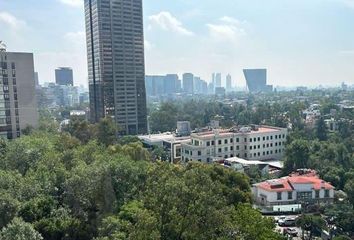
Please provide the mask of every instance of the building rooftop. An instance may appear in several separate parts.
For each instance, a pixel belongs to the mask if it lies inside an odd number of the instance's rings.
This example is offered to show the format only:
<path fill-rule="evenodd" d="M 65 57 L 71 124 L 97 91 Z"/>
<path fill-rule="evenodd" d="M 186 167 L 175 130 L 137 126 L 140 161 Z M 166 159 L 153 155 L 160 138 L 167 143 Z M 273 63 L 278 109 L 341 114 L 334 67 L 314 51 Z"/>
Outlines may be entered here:
<path fill-rule="evenodd" d="M 211 137 L 215 135 L 218 135 L 223 137 L 230 136 L 231 136 L 236 133 L 249 135 L 254 134 L 271 133 L 278 132 L 285 129 L 281 128 L 274 127 L 268 126 L 261 126 L 257 127 L 243 127 L 239 128 L 223 129 L 216 129 L 193 133 L 191 134 L 194 136 L 205 138 Z"/>
<path fill-rule="evenodd" d="M 305 176 L 290 176 L 278 179 L 269 180 L 261 183 L 254 184 L 254 186 L 261 188 L 267 191 L 277 192 L 292 191 L 294 190 L 294 185 L 301 184 L 312 184 L 312 188 L 315 190 L 325 189 L 329 190 L 330 189 L 334 189 L 334 188 L 330 183 L 326 182 L 318 177 L 319 176 L 309 176 L 303 175 Z"/>

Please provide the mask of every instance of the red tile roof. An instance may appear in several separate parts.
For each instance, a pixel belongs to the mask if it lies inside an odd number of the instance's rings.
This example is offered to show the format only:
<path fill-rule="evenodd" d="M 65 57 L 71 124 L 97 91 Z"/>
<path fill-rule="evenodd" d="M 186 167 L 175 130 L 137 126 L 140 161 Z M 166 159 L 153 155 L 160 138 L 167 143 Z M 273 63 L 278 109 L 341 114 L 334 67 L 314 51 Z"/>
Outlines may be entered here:
<path fill-rule="evenodd" d="M 316 190 L 319 190 L 323 188 L 328 190 L 330 189 L 334 189 L 334 187 L 329 183 L 322 180 L 316 176 L 288 176 L 290 177 L 286 177 L 279 179 L 270 180 L 256 184 L 255 186 L 256 186 L 263 189 L 267 191 L 276 192 L 282 192 L 293 191 L 294 189 L 294 184 L 312 184 L 312 188 Z"/>

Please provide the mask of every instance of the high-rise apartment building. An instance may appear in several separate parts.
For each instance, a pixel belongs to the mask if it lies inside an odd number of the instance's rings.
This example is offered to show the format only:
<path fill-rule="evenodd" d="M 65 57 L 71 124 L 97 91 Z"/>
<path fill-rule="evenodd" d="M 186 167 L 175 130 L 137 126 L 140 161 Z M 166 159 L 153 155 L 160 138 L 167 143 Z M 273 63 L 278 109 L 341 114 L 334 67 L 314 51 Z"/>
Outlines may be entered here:
<path fill-rule="evenodd" d="M 0 130 L 0 137 L 11 139 L 20 137 L 22 130 L 28 126 L 37 127 L 38 123 L 38 113 L 36 96 L 33 53 L 22 53 L 6 52 L 4 48 L 0 52 Z"/>
<path fill-rule="evenodd" d="M 55 76 L 56 84 L 58 85 L 62 85 L 69 86 L 69 85 L 73 86 L 73 71 L 71 68 L 65 67 L 61 67 L 55 70 Z"/>
<path fill-rule="evenodd" d="M 194 75 L 191 73 L 187 73 L 183 74 L 183 90 L 185 93 L 192 94 L 194 93 Z"/>
<path fill-rule="evenodd" d="M 147 132 L 147 116 L 146 101 L 145 78 L 144 53 L 143 19 L 142 6 L 142 0 L 85 0 L 85 11 L 88 61 L 88 70 L 90 97 L 90 112 L 92 121 L 96 122 L 105 117 L 112 117 L 116 122 L 121 131 L 120 134 L 129 134 L 133 135 Z"/>

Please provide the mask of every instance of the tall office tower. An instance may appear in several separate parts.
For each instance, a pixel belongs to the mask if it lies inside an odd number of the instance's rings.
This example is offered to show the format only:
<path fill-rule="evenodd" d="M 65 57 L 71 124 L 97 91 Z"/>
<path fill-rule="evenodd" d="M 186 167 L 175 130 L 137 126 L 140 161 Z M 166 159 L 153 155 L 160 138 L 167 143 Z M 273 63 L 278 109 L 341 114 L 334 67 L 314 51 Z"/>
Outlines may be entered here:
<path fill-rule="evenodd" d="M 231 91 L 232 89 L 232 78 L 230 74 L 229 73 L 226 77 L 226 91 Z"/>
<path fill-rule="evenodd" d="M 193 90 L 194 88 L 194 93 L 200 94 L 201 93 L 202 81 L 200 77 L 196 77 L 195 75 L 194 79 L 194 83 Z"/>
<path fill-rule="evenodd" d="M 267 85 L 267 70 L 265 69 L 244 69 L 243 71 L 245 76 L 248 90 L 253 93 L 256 92 L 272 92 L 273 90 L 273 86 L 271 85 Z"/>
<path fill-rule="evenodd" d="M 96 122 L 105 117 L 112 117 L 118 125 L 121 135 L 134 135 L 142 133 L 147 133 L 147 115 L 145 81 L 144 44 L 143 25 L 142 0 L 85 0 L 85 9 L 86 29 L 88 60 L 88 70 L 90 98 L 91 121 Z"/>
<path fill-rule="evenodd" d="M 178 75 L 176 74 L 167 74 L 164 80 L 164 92 L 167 94 L 172 94 L 178 92 L 176 91 L 177 87 Z"/>
<path fill-rule="evenodd" d="M 193 94 L 194 92 L 194 75 L 191 73 L 187 73 L 183 74 L 183 91 L 186 93 Z"/>
<path fill-rule="evenodd" d="M 28 126 L 37 127 L 39 118 L 37 105 L 34 72 L 33 53 L 22 53 L 6 52 L 4 48 L 0 52 L 0 86 L 1 84 L 0 93 L 0 137 L 4 137 L 10 139 L 20 137 L 22 130 Z"/>
<path fill-rule="evenodd" d="M 215 89 L 216 87 L 220 87 L 223 85 L 221 84 L 222 78 L 221 73 L 215 73 Z"/>
<path fill-rule="evenodd" d="M 73 71 L 71 68 L 65 67 L 61 67 L 55 70 L 55 74 L 56 84 L 59 85 L 64 85 L 69 86 L 69 85 L 73 86 Z"/>

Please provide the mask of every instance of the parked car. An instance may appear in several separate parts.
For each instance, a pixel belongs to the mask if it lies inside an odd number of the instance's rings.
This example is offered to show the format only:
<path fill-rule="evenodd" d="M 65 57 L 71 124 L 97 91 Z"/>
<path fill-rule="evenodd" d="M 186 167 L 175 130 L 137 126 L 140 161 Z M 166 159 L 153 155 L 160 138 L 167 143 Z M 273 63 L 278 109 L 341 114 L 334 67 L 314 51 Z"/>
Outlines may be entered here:
<path fill-rule="evenodd" d="M 298 235 L 298 231 L 294 228 L 285 228 L 284 231 L 284 233 L 290 235 L 288 236 L 297 237 Z"/>
<path fill-rule="evenodd" d="M 282 219 L 278 221 L 278 225 L 284 227 L 291 227 L 295 226 L 296 220 L 296 218 L 284 218 L 286 219 Z"/>
<path fill-rule="evenodd" d="M 275 220 L 278 224 L 280 220 L 284 220 L 288 217 L 284 216 L 278 216 L 280 217 L 275 217 Z"/>

